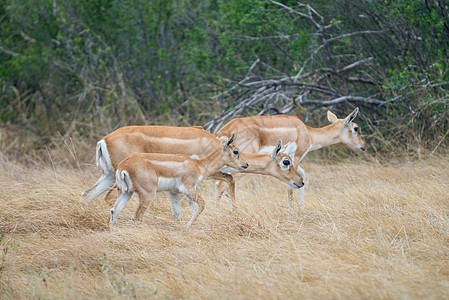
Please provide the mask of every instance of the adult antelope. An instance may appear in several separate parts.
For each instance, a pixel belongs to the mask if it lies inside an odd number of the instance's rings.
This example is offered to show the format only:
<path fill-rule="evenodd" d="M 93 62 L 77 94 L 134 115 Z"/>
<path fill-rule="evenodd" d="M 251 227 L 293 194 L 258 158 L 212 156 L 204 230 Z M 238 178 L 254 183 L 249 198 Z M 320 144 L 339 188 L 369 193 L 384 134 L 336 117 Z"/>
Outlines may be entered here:
<path fill-rule="evenodd" d="M 359 109 L 357 108 L 344 119 L 338 119 L 337 116 L 330 111 L 327 112 L 328 119 L 331 124 L 321 128 L 312 128 L 304 124 L 298 117 L 285 115 L 267 116 L 257 116 L 234 119 L 225 125 L 217 132 L 216 136 L 220 138 L 224 136 L 229 136 L 231 132 L 237 132 L 237 137 L 234 143 L 242 152 L 259 153 L 271 152 L 279 138 L 286 142 L 291 142 L 297 145 L 294 158 L 294 164 L 305 181 L 305 171 L 298 165 L 308 152 L 332 145 L 337 144 L 342 144 L 349 148 L 358 151 L 365 151 L 365 143 L 363 139 L 359 134 L 359 128 L 357 124 L 352 122 L 357 115 Z M 219 183 L 217 187 L 219 197 L 221 197 L 226 187 L 223 183 Z M 292 199 L 293 193 L 289 185 L 288 188 L 288 204 L 289 208 Z M 304 204 L 304 188 L 300 188 L 300 205 Z"/>
<path fill-rule="evenodd" d="M 233 135 L 229 140 L 226 136 L 222 138 L 223 144 L 205 157 L 200 159 L 194 159 L 188 156 L 180 154 L 170 154 L 136 153 L 130 155 L 118 165 L 116 173 L 116 183 L 121 193 L 111 210 L 111 216 L 110 221 L 112 225 L 116 224 L 120 212 L 131 197 L 135 191 L 139 197 L 139 205 L 135 214 L 135 221 L 142 221 L 143 216 L 151 201 L 157 192 L 163 191 L 167 191 L 172 204 L 172 209 L 175 220 L 179 220 L 180 213 L 178 201 L 178 194 L 183 194 L 187 196 L 191 202 L 197 203 L 196 209 L 187 225 L 188 228 L 197 218 L 204 208 L 205 202 L 197 192 L 197 186 L 203 180 L 214 174 L 225 165 L 242 170 L 246 169 L 248 165 L 244 159 L 239 155 L 239 150 L 232 144 L 236 135 Z"/>
<path fill-rule="evenodd" d="M 183 154 L 195 158 L 203 158 L 219 147 L 221 143 L 218 138 L 200 127 L 142 126 L 126 126 L 118 129 L 103 138 L 97 143 L 96 154 L 96 164 L 103 169 L 103 174 L 95 184 L 83 194 L 88 203 L 101 194 L 108 190 L 109 192 L 106 197 L 107 201 L 114 199 L 114 190 L 110 189 L 116 181 L 115 174 L 118 164 L 130 154 L 137 153 Z M 303 181 L 295 178 L 294 174 L 289 173 L 293 165 L 292 159 L 287 169 L 287 156 L 293 157 L 296 147 L 295 143 L 291 143 L 275 153 L 280 144 L 278 140 L 278 147 L 272 150 L 272 155 L 266 155 L 241 153 L 243 157 L 249 164 L 248 172 L 272 176 L 286 183 L 294 181 L 302 187 Z M 233 177 L 221 172 L 216 172 L 209 177 L 226 182 L 230 189 L 231 205 L 235 198 L 235 185 Z"/>
<path fill-rule="evenodd" d="M 114 196 L 111 188 L 115 183 L 115 171 L 119 163 L 129 155 L 135 153 L 183 154 L 195 158 L 203 158 L 218 148 L 221 144 L 219 140 L 212 134 L 199 127 L 181 127 L 159 126 L 126 126 L 116 130 L 104 137 L 97 143 L 96 152 L 96 165 L 103 170 L 103 174 L 97 182 L 89 189 L 82 193 L 86 203 L 90 203 L 97 197 L 109 189 L 109 192 L 106 197 L 107 201 Z M 218 179 L 229 181 L 229 177 L 222 173 L 218 172 L 210 176 Z"/>

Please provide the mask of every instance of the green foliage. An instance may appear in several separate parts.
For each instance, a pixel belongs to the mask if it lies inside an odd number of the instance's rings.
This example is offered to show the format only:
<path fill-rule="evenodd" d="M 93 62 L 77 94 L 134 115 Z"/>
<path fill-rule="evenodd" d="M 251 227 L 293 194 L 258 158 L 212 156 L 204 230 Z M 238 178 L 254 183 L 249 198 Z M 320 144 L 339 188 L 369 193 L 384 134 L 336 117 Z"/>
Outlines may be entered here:
<path fill-rule="evenodd" d="M 63 1 L 3 0 L 0 5 L 0 120 L 2 124 L 16 125 L 39 137 L 42 146 L 58 133 L 68 135 L 76 132 L 97 137 L 121 125 L 166 122 L 201 125 L 230 103 L 216 103 L 210 96 L 248 75 L 248 69 L 257 59 L 261 62 L 252 71 L 251 76 L 263 79 L 275 78 L 281 74 L 295 75 L 301 68 L 305 72 L 321 68 L 337 70 L 360 58 L 373 57 L 373 61 L 347 76 L 369 78 L 375 85 L 345 82 L 337 78 L 328 83 L 341 94 L 375 95 L 397 100 L 377 109 L 366 108 L 373 116 L 387 116 L 385 120 L 374 120 L 373 125 L 380 126 L 383 121 L 393 122 L 390 112 L 397 118 L 411 123 L 415 133 L 430 125 L 432 133 L 425 138 L 438 142 L 438 130 L 446 130 L 448 124 L 440 116 L 446 107 L 448 73 L 449 41 L 448 9 L 443 0 L 430 1 L 416 0 L 394 1 L 313 1 L 310 5 L 319 14 L 312 14 L 315 22 L 327 28 L 319 36 L 316 24 L 306 17 L 308 8 L 295 1 L 281 1 L 290 11 L 266 0 L 208 0 L 154 1 L 134 0 L 115 1 L 109 0 Z M 323 38 L 332 41 L 320 48 Z M 100 128 L 96 134 L 85 127 Z M 430 124 L 426 118 L 443 122 Z"/>

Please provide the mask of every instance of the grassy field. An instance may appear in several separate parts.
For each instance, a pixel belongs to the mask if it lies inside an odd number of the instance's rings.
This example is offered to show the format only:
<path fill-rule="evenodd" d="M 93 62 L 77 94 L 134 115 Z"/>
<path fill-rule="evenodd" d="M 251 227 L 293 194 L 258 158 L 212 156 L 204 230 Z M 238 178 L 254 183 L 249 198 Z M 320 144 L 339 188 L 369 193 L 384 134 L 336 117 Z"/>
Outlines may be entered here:
<path fill-rule="evenodd" d="M 0 231 L 3 235 L 0 254 L 0 298 L 33 299 L 131 298 L 284 299 L 288 298 L 327 299 L 408 299 L 412 298 L 445 299 L 449 298 L 449 163 L 447 159 L 428 158 L 415 162 L 381 164 L 366 162 L 327 164 L 303 163 L 308 176 L 305 204 L 302 208 L 287 209 L 285 185 L 269 177 L 248 176 L 237 183 L 237 210 L 229 211 L 226 201 L 220 205 L 214 202 L 214 182 L 202 182 L 201 192 L 206 200 L 206 209 L 189 231 L 184 228 L 191 214 L 183 197 L 183 219 L 180 225 L 173 222 L 167 196 L 160 193 L 145 215 L 144 224 L 137 226 L 131 220 L 138 200 L 134 197 L 124 209 L 117 230 L 111 231 L 108 224 L 109 208 L 101 196 L 88 207 L 80 201 L 79 194 L 93 184 L 101 172 L 91 165 L 72 167 L 54 164 L 48 166 L 34 161 L 25 165 L 14 163 L 2 158 L 0 175 Z"/>

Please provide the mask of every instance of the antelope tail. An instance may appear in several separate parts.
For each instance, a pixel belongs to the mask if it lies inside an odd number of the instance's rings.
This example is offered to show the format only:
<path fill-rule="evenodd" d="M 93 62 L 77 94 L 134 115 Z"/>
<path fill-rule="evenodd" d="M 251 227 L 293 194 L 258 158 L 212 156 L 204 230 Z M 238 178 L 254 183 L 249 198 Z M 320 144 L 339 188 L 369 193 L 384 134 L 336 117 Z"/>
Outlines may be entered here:
<path fill-rule="evenodd" d="M 105 173 L 110 173 L 113 169 L 110 158 L 110 157 L 105 140 L 101 140 L 97 142 L 96 153 L 96 163 L 97 167 L 101 167 Z"/>
<path fill-rule="evenodd" d="M 132 190 L 132 184 L 128 171 L 124 170 L 120 171 L 121 170 L 117 170 L 116 173 L 116 182 L 117 186 L 123 194 L 124 193 L 130 193 Z"/>

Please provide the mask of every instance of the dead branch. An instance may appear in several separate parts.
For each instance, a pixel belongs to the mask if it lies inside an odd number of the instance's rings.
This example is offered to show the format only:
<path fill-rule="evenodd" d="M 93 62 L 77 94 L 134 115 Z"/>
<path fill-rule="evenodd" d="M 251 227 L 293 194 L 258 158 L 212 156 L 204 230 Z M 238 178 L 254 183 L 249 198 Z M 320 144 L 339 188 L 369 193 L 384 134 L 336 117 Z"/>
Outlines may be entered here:
<path fill-rule="evenodd" d="M 386 101 L 377 99 L 361 97 L 359 96 L 343 96 L 338 98 L 327 101 L 325 100 L 313 100 L 309 99 L 301 100 L 298 104 L 303 105 L 313 104 L 318 107 L 335 105 L 345 101 L 352 102 L 358 102 L 366 104 L 371 104 L 382 105 L 386 103 Z"/>
<path fill-rule="evenodd" d="M 33 38 L 32 38 L 26 34 L 22 31 L 20 31 L 20 35 L 21 35 L 23 39 L 31 43 L 35 43 L 37 41 Z"/>
<path fill-rule="evenodd" d="M 337 73 L 340 73 L 345 72 L 351 69 L 353 69 L 363 64 L 365 64 L 373 60 L 373 57 L 369 57 L 355 62 L 342 68 L 337 71 Z"/>
<path fill-rule="evenodd" d="M 1 45 L 0 47 L 0 51 L 1 51 L 8 55 L 15 56 L 19 56 L 19 53 L 14 52 L 10 50 L 8 50 L 4 48 Z"/>

